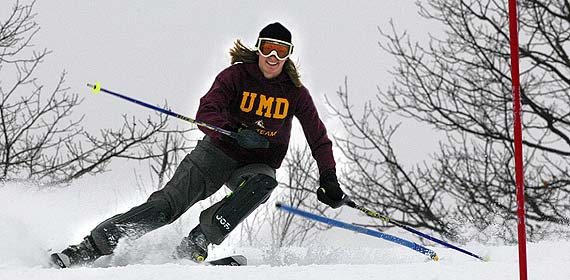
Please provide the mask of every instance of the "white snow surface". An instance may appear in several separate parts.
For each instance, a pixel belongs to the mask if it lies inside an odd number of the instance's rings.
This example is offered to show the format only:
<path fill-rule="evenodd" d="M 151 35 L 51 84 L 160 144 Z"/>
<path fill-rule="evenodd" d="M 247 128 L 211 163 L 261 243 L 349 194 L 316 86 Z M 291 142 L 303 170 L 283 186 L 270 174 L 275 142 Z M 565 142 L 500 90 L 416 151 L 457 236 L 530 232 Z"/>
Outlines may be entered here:
<path fill-rule="evenodd" d="M 48 258 L 50 252 L 63 250 L 67 245 L 76 243 L 98 223 L 114 214 L 127 210 L 144 200 L 147 194 L 136 191 L 120 182 L 102 187 L 95 183 L 85 180 L 62 188 L 41 189 L 25 183 L 8 183 L 0 186 L 0 280 L 33 279 L 85 280 L 92 279 L 152 280 L 163 279 L 229 279 L 233 280 L 250 279 L 292 280 L 297 279 L 311 280 L 352 279 L 431 279 L 459 280 L 484 279 L 519 279 L 517 246 L 500 245 L 500 241 L 483 244 L 474 242 L 461 246 L 469 251 L 489 258 L 488 263 L 444 247 L 427 244 L 440 255 L 440 262 L 430 261 L 424 256 L 407 248 L 379 239 L 339 229 L 323 235 L 301 247 L 285 248 L 276 253 L 268 245 L 244 246 L 230 239 L 210 250 L 210 260 L 232 254 L 242 254 L 248 257 L 249 265 L 244 267 L 221 267 L 198 265 L 186 260 L 174 260 L 169 257 L 174 248 L 191 227 L 173 223 L 134 241 L 126 241 L 119 245 L 114 255 L 101 258 L 91 266 L 67 269 L 57 269 L 50 266 Z M 529 279 L 570 280 L 570 241 L 553 239 L 527 245 Z M 198 210 L 190 210 L 181 220 L 195 224 Z M 409 240 L 419 242 L 412 236 L 405 236 Z"/>

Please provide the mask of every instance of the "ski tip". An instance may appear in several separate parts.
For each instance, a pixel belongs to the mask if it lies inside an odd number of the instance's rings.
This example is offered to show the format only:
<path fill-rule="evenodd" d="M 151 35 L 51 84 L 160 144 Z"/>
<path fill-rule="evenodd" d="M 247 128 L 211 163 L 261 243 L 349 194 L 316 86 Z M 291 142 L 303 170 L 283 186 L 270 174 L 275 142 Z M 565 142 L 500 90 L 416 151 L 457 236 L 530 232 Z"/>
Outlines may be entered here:
<path fill-rule="evenodd" d="M 247 264 L 247 259 L 245 256 L 241 255 L 232 255 L 234 256 L 230 256 L 215 260 L 211 261 L 204 262 L 204 264 L 208 265 L 219 266 L 246 266 Z"/>
<path fill-rule="evenodd" d="M 100 83 L 98 82 L 96 82 L 95 85 L 88 83 L 87 82 L 87 86 L 91 88 L 92 89 L 92 93 L 96 94 L 100 92 L 101 88 Z"/>
<path fill-rule="evenodd" d="M 438 261 L 439 261 L 439 256 L 438 258 L 437 254 L 434 254 L 431 258 L 433 259 L 431 260 Z"/>
<path fill-rule="evenodd" d="M 239 265 L 240 266 L 246 266 L 248 264 L 247 259 L 245 256 L 241 255 L 237 255 L 233 257 L 235 258 L 234 259 Z"/>
<path fill-rule="evenodd" d="M 278 202 L 274 205 L 278 208 L 281 208 L 282 204 L 279 202 Z"/>
<path fill-rule="evenodd" d="M 67 268 L 71 265 L 71 262 L 68 256 L 64 254 L 60 253 L 54 253 L 50 255 L 51 262 L 51 266 L 57 268 L 62 268 L 60 269 Z"/>

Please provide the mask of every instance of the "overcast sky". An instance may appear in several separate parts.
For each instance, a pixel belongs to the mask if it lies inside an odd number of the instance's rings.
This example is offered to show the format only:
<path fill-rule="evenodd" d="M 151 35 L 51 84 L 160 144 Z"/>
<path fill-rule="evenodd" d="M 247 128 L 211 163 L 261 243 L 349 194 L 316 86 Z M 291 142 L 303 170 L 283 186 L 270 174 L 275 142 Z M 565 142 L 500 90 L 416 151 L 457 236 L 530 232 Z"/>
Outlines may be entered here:
<path fill-rule="evenodd" d="M 336 90 L 344 83 L 344 77 L 348 76 L 350 94 L 353 100 L 363 101 L 374 98 L 378 86 L 385 88 L 392 79 L 388 73 L 395 60 L 379 49 L 378 41 L 382 39 L 377 27 L 388 30 L 390 18 L 401 31 L 406 30 L 417 39 L 427 39 L 427 32 L 433 32 L 435 24 L 427 21 L 419 16 L 413 0 L 348 1 L 344 0 L 310 1 L 114 1 L 107 0 L 89 1 L 50 1 L 36 2 L 37 21 L 42 28 L 34 43 L 39 47 L 46 47 L 53 52 L 41 67 L 41 78 L 45 85 L 53 85 L 57 79 L 57 74 L 63 70 L 68 72 L 67 84 L 72 91 L 86 98 L 80 110 L 86 114 L 86 124 L 93 128 L 103 128 L 120 123 L 122 113 L 146 116 L 150 113 L 147 109 L 104 95 L 92 95 L 85 83 L 99 81 L 103 87 L 161 106 L 166 100 L 172 110 L 193 118 L 199 104 L 199 98 L 208 90 L 217 74 L 229 65 L 228 50 L 236 39 L 241 39 L 250 46 L 254 46 L 259 30 L 271 22 L 279 21 L 292 32 L 295 51 L 292 58 L 299 64 L 302 80 L 311 93 L 329 130 L 337 129 L 324 104 L 324 95 L 334 98 Z M 406 143 L 410 150 L 422 149 L 423 144 L 416 147 Z"/>

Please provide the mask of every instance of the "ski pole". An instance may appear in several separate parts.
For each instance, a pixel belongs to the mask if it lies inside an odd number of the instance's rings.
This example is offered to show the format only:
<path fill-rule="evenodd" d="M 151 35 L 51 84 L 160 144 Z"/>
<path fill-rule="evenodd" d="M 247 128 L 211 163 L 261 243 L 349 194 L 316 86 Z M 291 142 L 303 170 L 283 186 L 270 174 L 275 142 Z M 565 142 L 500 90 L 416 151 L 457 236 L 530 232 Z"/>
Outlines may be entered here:
<path fill-rule="evenodd" d="M 430 249 L 413 242 L 388 234 L 362 227 L 346 223 L 333 219 L 311 213 L 279 203 L 276 203 L 276 207 L 280 209 L 291 213 L 297 215 L 333 226 L 361 233 L 386 240 L 409 248 L 427 256 L 433 260 L 438 262 L 439 258 L 435 252 Z"/>
<path fill-rule="evenodd" d="M 255 131 L 245 130 L 237 133 L 197 120 L 185 116 L 147 103 L 101 87 L 99 81 L 93 85 L 88 83 L 87 86 L 91 88 L 93 93 L 96 94 L 100 92 L 104 92 L 109 94 L 131 102 L 157 111 L 186 121 L 209 129 L 225 135 L 237 140 L 240 145 L 247 148 L 269 148 L 269 141 Z"/>
<path fill-rule="evenodd" d="M 415 234 L 439 244 L 458 251 L 481 260 L 484 261 L 488 261 L 488 259 L 482 257 L 463 249 L 436 238 L 416 230 L 410 227 L 393 220 L 386 216 L 382 216 L 377 212 L 367 209 L 362 206 L 358 205 L 354 202 L 348 198 L 345 198 L 345 205 L 360 211 L 368 216 L 379 219 L 386 222 L 390 223 L 403 229 L 407 231 Z"/>
<path fill-rule="evenodd" d="M 160 112 L 189 122 L 197 125 L 205 127 L 212 130 L 223 134 L 236 139 L 235 132 L 231 131 L 202 122 L 173 112 L 141 101 L 118 93 L 109 90 L 101 87 L 99 81 L 93 85 L 88 83 L 87 86 L 91 88 L 93 93 L 96 94 L 101 91 L 134 103 Z"/>

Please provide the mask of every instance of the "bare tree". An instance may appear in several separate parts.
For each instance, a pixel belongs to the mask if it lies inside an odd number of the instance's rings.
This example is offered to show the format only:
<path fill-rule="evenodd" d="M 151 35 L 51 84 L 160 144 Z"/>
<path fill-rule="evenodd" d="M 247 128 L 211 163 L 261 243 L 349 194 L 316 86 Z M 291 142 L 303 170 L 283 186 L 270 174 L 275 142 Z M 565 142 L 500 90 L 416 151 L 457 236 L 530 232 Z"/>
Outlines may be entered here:
<path fill-rule="evenodd" d="M 240 229 L 240 244 L 251 246 L 253 246 L 260 243 L 260 239 L 259 236 L 263 229 L 266 224 L 267 226 L 266 217 L 271 216 L 270 212 L 275 211 L 273 207 L 268 202 L 256 210 L 246 219 L 239 225 Z"/>
<path fill-rule="evenodd" d="M 30 4 L 22 4 L 16 1 L 7 20 L 0 22 L 0 71 L 1 75 L 0 94 L 0 180 L 31 179 L 48 184 L 67 182 L 84 175 L 102 172 L 113 158 L 142 159 L 158 157 L 163 153 L 142 154 L 140 147 L 156 144 L 160 141 L 157 137 L 160 133 L 168 131 L 166 117 L 162 116 L 153 119 L 139 120 L 123 117 L 124 123 L 120 129 L 102 129 L 99 135 L 90 134 L 81 127 L 82 116 L 77 116 L 72 112 L 82 103 L 77 94 L 71 94 L 65 84 L 65 71 L 61 74 L 55 87 L 49 89 L 42 85 L 34 73 L 50 52 L 45 49 L 37 51 L 31 41 L 39 30 L 33 10 L 34 2 Z"/>
<path fill-rule="evenodd" d="M 344 137 L 333 137 L 348 162 L 345 167 L 341 177 L 352 199 L 401 223 L 416 228 L 427 228 L 433 231 L 448 235 L 452 232 L 450 222 L 443 218 L 450 214 L 443 200 L 447 196 L 444 190 L 432 185 L 423 179 L 423 171 L 418 167 L 414 169 L 408 169 L 399 160 L 393 147 L 392 138 L 398 127 L 397 125 L 390 125 L 388 121 L 388 115 L 373 106 L 372 102 L 367 102 L 362 111 L 362 115 L 356 115 L 349 99 L 347 84 L 345 80 L 345 88 L 338 91 L 340 104 L 337 105 L 327 99 L 328 103 L 341 121 L 348 134 Z M 377 226 L 372 220 L 370 226 Z M 391 224 L 386 224 L 382 227 L 391 227 Z"/>
<path fill-rule="evenodd" d="M 297 147 L 291 148 L 285 161 L 284 168 L 287 175 L 287 181 L 279 184 L 283 191 L 277 197 L 278 201 L 296 208 L 303 208 L 315 213 L 326 215 L 328 207 L 317 201 L 315 191 L 318 187 L 320 181 L 314 176 L 318 174 L 316 163 L 312 158 L 307 145 L 305 145 L 301 148 Z M 298 217 L 292 214 L 274 210 L 269 218 L 271 227 L 273 247 L 277 248 L 294 245 L 299 246 L 312 237 L 320 231 L 329 229 L 331 227 L 314 221 Z"/>
<path fill-rule="evenodd" d="M 386 41 L 379 45 L 398 60 L 398 66 L 393 70 L 394 83 L 388 90 L 379 89 L 377 97 L 378 106 L 369 102 L 363 116 L 353 116 L 346 89 L 339 92 L 342 103 L 338 110 L 347 129 L 361 141 L 351 145 L 348 139 L 339 139 L 344 145 L 344 152 L 354 160 L 353 171 L 363 172 L 358 181 L 359 185 L 356 189 L 365 193 L 359 199 L 400 219 L 404 224 L 428 228 L 449 237 L 454 235 L 454 223 L 472 223 L 481 231 L 490 226 L 501 227 L 500 235 L 507 241 L 516 241 L 516 210 L 514 164 L 512 101 L 507 1 L 490 0 L 428 0 L 427 4 L 417 3 L 423 18 L 440 22 L 445 29 L 445 36 L 441 38 L 433 36 L 427 46 L 412 42 L 406 33 L 399 33 L 394 26 L 390 32 L 380 31 Z M 570 60 L 568 54 L 570 47 L 570 3 L 564 0 L 519 0 L 521 71 L 521 85 L 525 174 L 526 211 L 530 240 L 539 239 L 550 232 L 560 230 L 567 232 L 570 214 L 569 156 L 570 152 Z M 404 168 L 393 152 L 390 139 L 396 127 L 387 126 L 386 119 L 391 113 L 414 119 L 446 135 L 447 141 L 441 145 L 432 165 L 423 164 L 413 168 Z M 420 136 L 413 141 L 422 141 Z"/>

